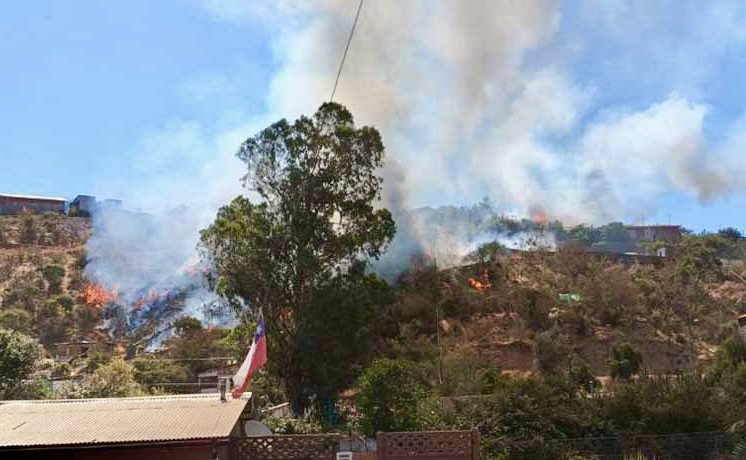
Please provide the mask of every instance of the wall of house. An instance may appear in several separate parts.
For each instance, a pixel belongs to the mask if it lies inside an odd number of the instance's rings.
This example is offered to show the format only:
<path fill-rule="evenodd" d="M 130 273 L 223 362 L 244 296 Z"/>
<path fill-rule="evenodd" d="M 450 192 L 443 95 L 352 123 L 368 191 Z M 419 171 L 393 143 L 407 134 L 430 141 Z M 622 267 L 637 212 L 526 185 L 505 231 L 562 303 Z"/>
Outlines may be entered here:
<path fill-rule="evenodd" d="M 0 215 L 12 215 L 19 214 L 25 209 L 32 210 L 36 212 L 55 212 L 64 213 L 65 209 L 65 201 L 40 200 L 11 197 L 0 197 Z"/>
<path fill-rule="evenodd" d="M 115 460 L 168 460 L 172 459 L 187 460 L 213 460 L 213 450 L 211 445 L 207 445 L 154 447 L 83 448 L 73 449 L 47 449 L 30 451 L 0 452 L 0 458 L 10 458 L 22 460 L 96 460 L 100 459 Z M 234 458 L 228 445 L 217 447 L 218 458 L 222 460 L 230 460 Z"/>

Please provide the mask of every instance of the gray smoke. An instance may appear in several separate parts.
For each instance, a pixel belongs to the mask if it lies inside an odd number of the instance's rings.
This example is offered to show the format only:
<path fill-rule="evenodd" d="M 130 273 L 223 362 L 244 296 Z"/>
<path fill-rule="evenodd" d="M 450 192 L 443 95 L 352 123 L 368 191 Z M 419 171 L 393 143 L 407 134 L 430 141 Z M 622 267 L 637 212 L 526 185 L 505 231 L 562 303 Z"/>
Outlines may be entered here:
<path fill-rule="evenodd" d="M 482 237 L 454 230 L 459 223 L 439 224 L 416 218 L 409 210 L 429 205 L 474 203 L 486 194 L 496 203 L 500 214 L 527 216 L 532 209 L 542 209 L 551 218 L 570 223 L 601 223 L 654 212 L 659 196 L 672 192 L 686 193 L 704 202 L 744 189 L 746 174 L 740 154 L 746 147 L 746 122 L 737 123 L 715 143 L 704 134 L 709 106 L 675 91 L 649 98 L 642 107 L 604 106 L 595 86 L 574 76 L 571 56 L 589 44 L 566 41 L 562 34 L 564 2 L 549 0 L 373 0 L 365 3 L 335 99 L 350 108 L 358 125 L 371 124 L 379 128 L 388 151 L 382 204 L 393 211 L 399 234 L 377 269 L 387 274 L 407 264 L 412 254 L 431 253 L 443 262 L 448 253 L 461 254 Z M 164 217 L 161 223 L 175 234 L 141 233 L 122 223 L 103 228 L 91 243 L 92 255 L 106 253 L 108 244 L 127 254 L 133 248 L 149 247 L 153 253 L 174 254 L 152 263 L 125 257 L 120 268 L 93 264 L 90 275 L 136 288 L 143 280 L 168 278 L 173 271 L 194 252 L 198 229 L 208 224 L 218 207 L 239 193 L 238 180 L 244 169 L 232 156 L 241 141 L 277 119 L 313 113 L 330 95 L 333 81 L 358 3 L 350 0 L 192 0 L 220 21 L 257 21 L 272 32 L 275 71 L 265 103 L 267 110 L 258 118 L 227 113 L 225 119 L 232 122 L 207 129 L 191 122 L 168 124 L 162 133 L 146 138 L 140 157 L 151 165 L 139 177 L 153 179 L 147 190 L 131 191 L 126 183 L 106 194 L 123 197 L 127 203 L 159 200 L 161 210 L 188 201 L 190 219 Z M 612 2 L 582 2 L 580 16 L 595 33 L 607 33 L 611 40 L 630 44 L 629 53 L 610 60 L 634 65 L 637 50 L 645 50 L 648 33 L 658 33 L 668 22 L 666 8 L 678 8 L 678 2 L 663 2 L 661 9 L 651 12 L 647 2 L 631 2 L 623 8 Z M 692 50 L 700 54 L 702 66 L 711 67 L 732 41 L 742 43 L 746 36 L 735 19 L 744 15 L 731 1 L 717 0 L 695 8 Z M 668 37 L 664 51 L 676 60 L 677 75 L 667 87 L 677 88 L 685 69 L 679 42 Z M 645 17 L 643 34 L 631 37 L 638 17 Z M 682 88 L 701 82 L 706 71 L 698 71 Z M 142 262 L 145 274 L 130 274 Z M 179 245 L 170 240 L 179 234 Z"/>

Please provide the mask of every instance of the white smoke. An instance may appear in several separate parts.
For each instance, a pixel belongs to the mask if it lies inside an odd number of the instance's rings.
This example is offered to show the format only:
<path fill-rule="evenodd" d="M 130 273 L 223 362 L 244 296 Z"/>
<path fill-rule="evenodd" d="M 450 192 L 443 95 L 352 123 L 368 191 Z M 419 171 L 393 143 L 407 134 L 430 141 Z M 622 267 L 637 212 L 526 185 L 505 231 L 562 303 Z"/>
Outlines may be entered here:
<path fill-rule="evenodd" d="M 195 252 L 200 224 L 196 218 L 197 214 L 186 206 L 155 214 L 146 214 L 111 208 L 103 208 L 93 213 L 93 232 L 87 243 L 88 261 L 85 270 L 86 278 L 117 293 L 116 306 L 127 321 L 127 329 L 117 333 L 135 333 L 150 321 L 163 322 L 184 314 L 195 317 L 206 323 L 218 323 L 229 321 L 230 317 L 217 317 L 214 312 L 223 312 L 217 295 L 210 290 Z"/>
<path fill-rule="evenodd" d="M 662 194 L 680 191 L 705 202 L 744 189 L 746 175 L 739 154 L 746 145 L 746 123 L 736 123 L 719 141 L 708 138 L 706 127 L 711 108 L 700 99 L 698 90 L 731 44 L 745 42 L 743 8 L 735 1 L 720 0 L 685 8 L 685 29 L 694 31 L 680 41 L 668 16 L 679 9 L 679 2 L 662 2 L 660 9 L 650 10 L 649 2 L 635 1 L 623 7 L 616 2 L 560 2 L 552 0 L 378 0 L 365 2 L 335 99 L 350 108 L 358 125 L 373 124 L 381 130 L 389 161 L 384 171 L 384 204 L 394 212 L 399 232 L 383 265 L 401 267 L 414 249 L 462 253 L 474 243 L 420 224 L 407 211 L 415 206 L 472 202 L 488 194 L 506 214 L 526 215 L 533 207 L 568 223 L 598 223 L 627 218 L 643 210 L 650 214 Z M 335 74 L 358 3 L 350 0 L 185 0 L 221 21 L 249 21 L 270 30 L 275 69 L 260 117 L 229 110 L 213 127 L 187 121 L 167 123 L 164 131 L 144 138 L 134 163 L 144 165 L 132 173 L 151 182 L 147 190 L 129 190 L 127 180 L 107 180 L 107 195 L 122 196 L 129 205 L 163 210 L 176 203 L 187 203 L 189 217 L 162 223 L 180 234 L 184 247 L 172 248 L 171 235 L 137 235 L 125 241 L 102 232 L 90 249 L 109 244 L 140 246 L 143 238 L 156 252 L 172 250 L 182 258 L 194 252 L 198 230 L 208 224 L 219 206 L 241 192 L 238 181 L 245 168 L 232 156 L 241 141 L 275 120 L 313 113 L 330 95 Z M 612 41 L 614 55 L 598 57 L 599 75 L 605 78 L 660 78 L 667 84 L 645 84 L 645 102 L 635 107 L 614 101 L 591 79 L 579 77 L 573 66 L 577 55 L 593 45 L 562 27 L 572 13 L 580 31 Z M 108 267 L 98 267 L 98 276 L 114 281 L 131 276 Z M 209 79 L 209 85 L 240 84 L 240 78 Z M 635 58 L 640 56 L 647 67 L 640 69 Z M 167 273 L 174 264 L 168 260 L 162 266 Z"/>

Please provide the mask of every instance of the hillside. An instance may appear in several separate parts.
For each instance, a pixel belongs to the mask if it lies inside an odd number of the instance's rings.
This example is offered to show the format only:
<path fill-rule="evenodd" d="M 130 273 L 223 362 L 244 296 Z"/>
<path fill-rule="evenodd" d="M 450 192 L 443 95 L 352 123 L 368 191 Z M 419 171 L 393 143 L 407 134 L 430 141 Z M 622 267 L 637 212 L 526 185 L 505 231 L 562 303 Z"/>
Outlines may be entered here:
<path fill-rule="evenodd" d="M 527 252 L 499 253 L 477 264 L 450 270 L 436 271 L 433 267 L 421 266 L 402 278 L 395 310 L 396 321 L 404 338 L 398 350 L 412 358 L 422 357 L 422 350 L 435 363 L 438 355 L 436 331 L 437 317 L 442 341 L 445 392 L 464 392 L 454 387 L 478 381 L 479 375 L 493 368 L 516 374 L 567 368 L 583 363 L 597 376 L 609 375 L 608 358 L 614 344 L 629 342 L 642 353 L 646 370 L 652 374 L 676 374 L 695 368 L 702 371 L 710 363 L 719 344 L 734 333 L 737 315 L 746 311 L 746 285 L 738 271 L 742 261 L 719 259 L 716 253 L 732 243 L 720 237 L 687 237 L 675 255 L 654 265 L 629 261 L 622 263 L 606 255 L 588 253 L 582 249 L 566 247 L 555 252 Z"/>
<path fill-rule="evenodd" d="M 674 255 L 652 264 L 630 260 L 620 261 L 608 255 L 590 253 L 581 248 L 568 246 L 555 251 L 505 251 L 496 246 L 492 252 L 483 250 L 473 264 L 441 271 L 430 265 L 413 265 L 395 284 L 396 301 L 388 318 L 391 322 L 378 347 L 382 354 L 416 359 L 436 381 L 439 363 L 438 332 L 442 343 L 443 390 L 444 394 L 477 391 L 479 376 L 489 371 L 525 374 L 586 364 L 596 376 L 608 376 L 608 358 L 613 345 L 628 341 L 643 354 L 645 368 L 652 374 L 674 374 L 694 368 L 704 369 L 712 359 L 719 344 L 733 333 L 736 315 L 746 310 L 746 285 L 741 274 L 743 241 L 719 236 L 689 236 L 680 244 Z M 81 340 L 108 341 L 101 316 L 101 307 L 89 298 L 92 292 L 83 274 L 86 263 L 85 243 L 91 232 L 91 220 L 54 215 L 0 216 L 0 326 L 22 331 L 37 338 L 51 354 L 55 343 Z M 214 335 L 197 349 L 193 345 L 187 355 L 207 356 L 224 353 L 216 341 L 226 334 L 206 329 L 201 334 Z M 176 357 L 182 351 L 165 350 Z"/>
<path fill-rule="evenodd" d="M 100 322 L 98 309 L 85 304 L 84 292 L 87 283 L 82 273 L 86 262 L 85 243 L 90 233 L 90 219 L 72 218 L 54 214 L 43 215 L 5 216 L 0 217 L 0 326 L 23 331 L 38 338 L 43 345 L 49 347 L 56 342 L 94 338 L 99 335 L 94 331 Z"/>

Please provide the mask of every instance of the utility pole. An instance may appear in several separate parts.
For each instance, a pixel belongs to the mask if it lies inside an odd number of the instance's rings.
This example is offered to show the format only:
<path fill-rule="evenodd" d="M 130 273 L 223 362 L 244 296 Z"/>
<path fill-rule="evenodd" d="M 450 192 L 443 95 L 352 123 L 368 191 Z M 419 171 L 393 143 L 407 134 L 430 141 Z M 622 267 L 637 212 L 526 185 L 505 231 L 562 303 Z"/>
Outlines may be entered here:
<path fill-rule="evenodd" d="M 438 271 L 436 259 L 433 259 L 433 273 L 434 295 L 433 295 L 436 313 L 436 331 L 437 345 L 439 354 L 438 367 L 438 380 L 441 385 L 443 382 L 443 354 L 440 325 L 441 321 L 440 302 L 440 295 L 438 279 Z"/>

